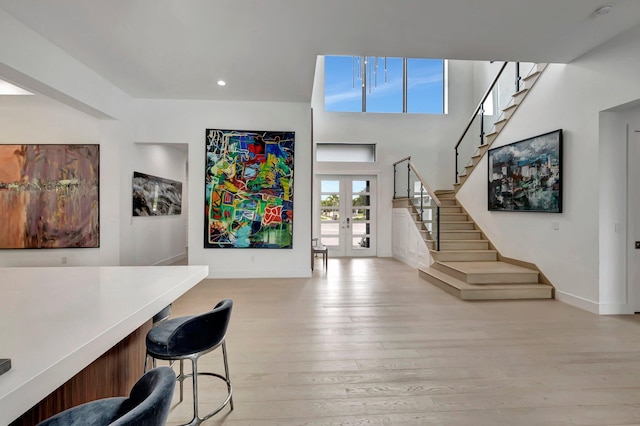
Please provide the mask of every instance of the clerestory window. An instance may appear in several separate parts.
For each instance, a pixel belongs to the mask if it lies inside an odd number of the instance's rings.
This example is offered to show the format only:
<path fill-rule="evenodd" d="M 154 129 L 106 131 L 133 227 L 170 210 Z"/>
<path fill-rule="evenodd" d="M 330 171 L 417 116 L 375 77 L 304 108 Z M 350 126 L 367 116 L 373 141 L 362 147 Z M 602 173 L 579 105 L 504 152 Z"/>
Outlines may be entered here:
<path fill-rule="evenodd" d="M 398 113 L 447 114 L 446 89 L 446 61 L 442 59 L 354 56 L 325 56 L 325 111 L 334 112 L 365 112 Z"/>

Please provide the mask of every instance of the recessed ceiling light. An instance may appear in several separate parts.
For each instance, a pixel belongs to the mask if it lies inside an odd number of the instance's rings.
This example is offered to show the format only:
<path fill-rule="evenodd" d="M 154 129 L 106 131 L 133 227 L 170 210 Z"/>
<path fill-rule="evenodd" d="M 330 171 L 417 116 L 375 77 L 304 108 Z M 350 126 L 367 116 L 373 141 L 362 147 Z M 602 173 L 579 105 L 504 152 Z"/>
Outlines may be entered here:
<path fill-rule="evenodd" d="M 612 4 L 608 4 L 600 7 L 594 11 L 594 14 L 599 16 L 601 15 L 605 15 L 611 12 L 613 8 L 613 6 Z"/>
<path fill-rule="evenodd" d="M 0 80 L 0 95 L 33 95 L 33 93 L 27 91 L 6 81 Z"/>
<path fill-rule="evenodd" d="M 227 83 L 223 80 L 218 80 L 217 83 L 219 86 L 225 86 L 226 84 Z"/>

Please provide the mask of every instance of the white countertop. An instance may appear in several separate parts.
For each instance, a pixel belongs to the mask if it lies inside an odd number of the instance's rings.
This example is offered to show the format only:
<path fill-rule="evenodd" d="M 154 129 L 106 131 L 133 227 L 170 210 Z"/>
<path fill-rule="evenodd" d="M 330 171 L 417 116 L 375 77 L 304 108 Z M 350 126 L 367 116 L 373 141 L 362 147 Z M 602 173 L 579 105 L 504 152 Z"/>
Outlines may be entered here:
<path fill-rule="evenodd" d="M 61 267 L 39 268 L 0 268 L 0 358 L 11 358 L 12 368 L 0 376 L 0 425 L 5 425 L 14 420 L 143 324 L 163 308 L 193 287 L 208 275 L 208 266 L 157 266 L 153 267 Z"/>

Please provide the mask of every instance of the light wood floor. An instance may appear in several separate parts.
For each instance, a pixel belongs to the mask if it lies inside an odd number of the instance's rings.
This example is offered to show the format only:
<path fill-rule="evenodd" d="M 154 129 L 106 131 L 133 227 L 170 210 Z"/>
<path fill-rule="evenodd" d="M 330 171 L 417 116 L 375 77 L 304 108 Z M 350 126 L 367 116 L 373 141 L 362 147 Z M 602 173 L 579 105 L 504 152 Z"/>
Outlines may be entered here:
<path fill-rule="evenodd" d="M 234 298 L 234 309 L 227 340 L 236 409 L 230 414 L 228 408 L 204 424 L 209 425 L 470 425 L 640 425 L 640 318 L 632 316 L 597 316 L 553 300 L 485 302 L 463 302 L 419 278 L 416 271 L 393 259 L 330 259 L 328 272 L 322 270 L 319 258 L 312 279 L 263 279 L 205 280 L 175 303 L 172 316 L 204 312 L 222 298 Z M 224 382 L 203 378 L 200 394 L 203 410 L 221 400 Z M 190 419 L 190 397 L 173 406 L 169 425 Z M 200 366 L 223 370 L 219 349 L 201 359 Z M 190 394 L 190 382 L 185 382 L 185 394 Z"/>

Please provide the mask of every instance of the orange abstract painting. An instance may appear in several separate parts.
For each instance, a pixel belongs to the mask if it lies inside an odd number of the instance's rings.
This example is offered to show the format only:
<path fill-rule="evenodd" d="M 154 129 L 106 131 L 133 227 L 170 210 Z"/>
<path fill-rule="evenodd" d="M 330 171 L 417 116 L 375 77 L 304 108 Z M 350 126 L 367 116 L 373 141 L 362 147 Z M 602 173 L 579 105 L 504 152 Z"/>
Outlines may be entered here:
<path fill-rule="evenodd" d="M 0 145 L 0 249 L 99 247 L 99 145 L 68 145 L 30 144 L 28 145 Z"/>

